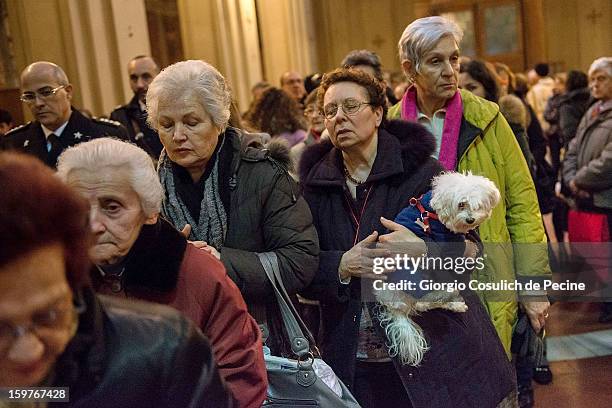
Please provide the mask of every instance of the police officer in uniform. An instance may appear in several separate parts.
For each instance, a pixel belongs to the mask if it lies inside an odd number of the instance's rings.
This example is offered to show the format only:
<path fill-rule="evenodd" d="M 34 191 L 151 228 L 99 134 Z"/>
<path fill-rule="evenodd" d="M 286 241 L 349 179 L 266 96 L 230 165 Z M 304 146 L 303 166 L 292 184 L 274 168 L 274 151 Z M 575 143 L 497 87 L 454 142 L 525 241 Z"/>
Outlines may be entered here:
<path fill-rule="evenodd" d="M 62 68 L 53 63 L 40 61 L 32 64 L 25 68 L 21 75 L 22 101 L 27 104 L 35 120 L 8 132 L 0 141 L 0 150 L 18 150 L 36 156 L 49 166 L 55 169 L 58 156 L 66 148 L 94 138 L 109 136 L 127 140 L 127 133 L 124 127 L 117 122 L 105 119 L 89 119 L 71 106 L 73 88 Z"/>
<path fill-rule="evenodd" d="M 146 93 L 150 84 L 159 72 L 159 68 L 155 61 L 149 56 L 137 56 L 128 63 L 128 71 L 130 86 L 134 94 L 133 98 L 125 105 L 119 106 L 111 113 L 110 118 L 119 122 L 127 128 L 130 140 L 149 153 L 149 154 L 156 162 L 163 147 L 159 139 L 157 132 L 148 126 L 147 121 L 146 102 Z"/>

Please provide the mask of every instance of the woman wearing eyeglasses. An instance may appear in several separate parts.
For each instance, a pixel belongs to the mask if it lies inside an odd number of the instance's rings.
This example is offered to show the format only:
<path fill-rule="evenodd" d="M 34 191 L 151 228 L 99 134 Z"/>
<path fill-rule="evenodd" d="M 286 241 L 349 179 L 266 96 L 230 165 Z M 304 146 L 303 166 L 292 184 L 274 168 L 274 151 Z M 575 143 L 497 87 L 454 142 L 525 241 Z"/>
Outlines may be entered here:
<path fill-rule="evenodd" d="M 294 166 L 294 170 L 296 169 L 304 150 L 311 145 L 317 143 L 327 136 L 322 135 L 325 129 L 324 117 L 317 105 L 317 89 L 315 89 L 309 93 L 304 102 L 304 116 L 306 119 L 308 126 L 308 130 L 307 137 L 301 142 L 292 147 L 290 153 Z M 298 179 L 298 175 L 292 171 L 291 173 L 294 178 Z"/>
<path fill-rule="evenodd" d="M 391 256 L 386 243 L 402 243 L 409 256 L 421 256 L 425 244 L 406 228 L 391 221 L 408 202 L 428 190 L 431 178 L 442 170 L 440 163 L 431 157 L 435 147 L 435 140 L 422 126 L 400 121 L 386 122 L 385 87 L 371 75 L 352 69 L 339 69 L 324 76 L 318 95 L 319 108 L 323 111 L 330 139 L 307 148 L 300 162 L 300 175 L 305 197 L 311 209 L 321 248 L 317 274 L 306 295 L 321 300 L 323 334 L 322 349 L 323 356 L 364 407 L 451 407 L 494 407 L 503 402 L 511 402 L 514 388 L 513 372 L 485 310 L 473 291 L 463 295 L 470 309 L 464 314 L 435 309 L 415 318 L 425 333 L 430 348 L 419 367 L 403 365 L 389 355 L 385 334 L 377 318 L 377 307 L 361 292 L 370 279 L 385 279 L 383 275 L 373 275 L 373 258 Z"/>

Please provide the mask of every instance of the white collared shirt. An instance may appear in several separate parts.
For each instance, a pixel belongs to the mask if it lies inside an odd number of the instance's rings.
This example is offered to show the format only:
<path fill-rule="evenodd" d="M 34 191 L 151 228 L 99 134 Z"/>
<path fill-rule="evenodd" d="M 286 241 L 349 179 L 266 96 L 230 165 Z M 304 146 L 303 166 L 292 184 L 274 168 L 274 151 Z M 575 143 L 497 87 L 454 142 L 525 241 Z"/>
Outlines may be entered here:
<path fill-rule="evenodd" d="M 433 119 L 429 117 L 423 113 L 419 111 L 417 113 L 417 122 L 424 126 L 434 135 L 436 142 L 436 148 L 434 154 L 431 156 L 437 159 L 439 158 L 444 125 L 446 110 L 444 107 L 434 112 Z"/>
<path fill-rule="evenodd" d="M 48 138 L 50 134 L 55 134 L 60 139 L 61 135 L 69 122 L 67 121 L 57 129 L 53 131 L 47 128 L 43 125 L 41 124 L 42 129 L 44 134 L 47 141 L 47 151 L 51 151 L 51 144 L 48 140 Z"/>

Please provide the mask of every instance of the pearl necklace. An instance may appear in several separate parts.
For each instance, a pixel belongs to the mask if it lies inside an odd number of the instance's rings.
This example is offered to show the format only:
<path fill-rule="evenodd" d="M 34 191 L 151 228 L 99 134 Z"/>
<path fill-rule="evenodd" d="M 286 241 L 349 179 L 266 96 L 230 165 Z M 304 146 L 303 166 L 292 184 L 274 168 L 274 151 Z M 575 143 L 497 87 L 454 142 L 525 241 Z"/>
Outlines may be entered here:
<path fill-rule="evenodd" d="M 351 175 L 346 167 L 344 167 L 344 173 L 346 178 L 354 184 L 358 185 L 362 185 L 367 180 L 360 181 L 356 179 Z"/>

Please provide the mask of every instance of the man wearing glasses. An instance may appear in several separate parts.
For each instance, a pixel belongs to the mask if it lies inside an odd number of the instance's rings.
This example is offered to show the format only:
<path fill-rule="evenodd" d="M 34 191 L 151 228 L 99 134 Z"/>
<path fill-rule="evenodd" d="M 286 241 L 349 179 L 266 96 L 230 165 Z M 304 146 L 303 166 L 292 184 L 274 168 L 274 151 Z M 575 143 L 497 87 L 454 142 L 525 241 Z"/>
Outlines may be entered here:
<path fill-rule="evenodd" d="M 302 75 L 300 73 L 293 71 L 287 71 L 281 76 L 280 80 L 281 88 L 285 92 L 299 103 L 301 107 L 303 107 L 303 103 L 306 96 L 306 92 Z"/>
<path fill-rule="evenodd" d="M 35 120 L 14 129 L 6 134 L 0 141 L 0 150 L 16 149 L 35 156 L 42 160 L 50 167 L 55 168 L 58 157 L 65 148 L 94 138 L 108 136 L 127 140 L 127 132 L 119 123 L 105 119 L 88 119 L 77 110 L 71 106 L 73 88 L 62 68 L 51 62 L 35 62 L 24 69 L 21 75 L 21 86 L 22 90 L 21 101 L 28 106 Z"/>

